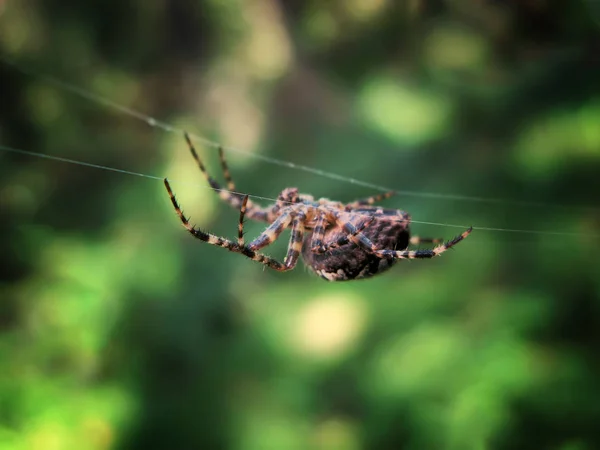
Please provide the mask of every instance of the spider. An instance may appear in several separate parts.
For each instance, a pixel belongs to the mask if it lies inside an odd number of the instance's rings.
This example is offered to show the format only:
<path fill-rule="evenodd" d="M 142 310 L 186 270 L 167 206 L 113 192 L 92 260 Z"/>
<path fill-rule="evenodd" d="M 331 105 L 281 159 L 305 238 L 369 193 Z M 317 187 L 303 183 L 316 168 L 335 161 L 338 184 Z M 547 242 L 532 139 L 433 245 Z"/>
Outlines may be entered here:
<path fill-rule="evenodd" d="M 405 211 L 378 207 L 374 204 L 393 195 L 393 191 L 376 195 L 345 204 L 323 198 L 316 200 L 311 195 L 299 194 L 297 188 L 286 188 L 280 193 L 276 202 L 271 207 L 262 207 L 250 200 L 248 195 L 237 193 L 221 147 L 219 149 L 220 164 L 227 184 L 227 191 L 209 174 L 191 142 L 189 135 L 185 132 L 184 136 L 190 151 L 200 170 L 210 185 L 224 201 L 240 211 L 237 241 L 227 239 L 199 229 L 192 225 L 183 213 L 166 177 L 164 183 L 173 206 L 184 227 L 197 239 L 243 255 L 272 269 L 282 272 L 292 270 L 296 265 L 300 255 L 308 267 L 323 279 L 331 281 L 340 281 L 367 278 L 388 270 L 400 259 L 418 259 L 438 256 L 471 234 L 472 227 L 445 243 L 438 239 L 410 237 L 410 217 Z M 276 240 L 286 228 L 291 228 L 291 235 L 284 263 L 258 252 Z M 244 239 L 244 217 L 269 223 L 265 231 L 248 244 Z M 407 250 L 409 244 L 416 245 L 421 243 L 439 244 L 432 249 Z"/>

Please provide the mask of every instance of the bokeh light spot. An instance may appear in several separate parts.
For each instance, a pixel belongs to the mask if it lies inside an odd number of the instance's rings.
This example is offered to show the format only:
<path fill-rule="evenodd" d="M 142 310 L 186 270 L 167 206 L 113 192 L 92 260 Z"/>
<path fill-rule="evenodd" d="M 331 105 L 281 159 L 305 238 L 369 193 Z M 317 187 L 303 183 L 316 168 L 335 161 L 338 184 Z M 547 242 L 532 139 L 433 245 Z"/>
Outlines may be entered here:
<path fill-rule="evenodd" d="M 366 313 L 365 308 L 359 300 L 347 294 L 338 294 L 329 296 L 318 297 L 309 302 L 298 312 L 292 332 L 294 347 L 302 354 L 317 358 L 325 358 L 334 356 L 346 351 L 349 347 L 353 345 L 360 336 L 364 328 L 366 320 Z"/>
<path fill-rule="evenodd" d="M 404 84 L 388 76 L 375 77 L 367 82 L 358 97 L 358 106 L 367 124 L 396 142 L 407 145 L 417 145 L 441 136 L 449 124 L 451 109 L 449 102 L 443 97 L 434 93 Z"/>

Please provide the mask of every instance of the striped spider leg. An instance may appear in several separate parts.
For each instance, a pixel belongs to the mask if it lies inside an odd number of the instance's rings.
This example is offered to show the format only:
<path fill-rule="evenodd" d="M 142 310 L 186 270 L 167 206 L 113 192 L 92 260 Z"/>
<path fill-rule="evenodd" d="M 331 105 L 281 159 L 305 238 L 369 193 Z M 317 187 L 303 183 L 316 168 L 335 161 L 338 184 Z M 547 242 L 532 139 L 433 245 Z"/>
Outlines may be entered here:
<path fill-rule="evenodd" d="M 244 243 L 243 223 L 245 215 L 248 210 L 248 195 L 244 196 L 240 202 L 240 214 L 238 226 L 238 237 L 237 242 L 201 230 L 190 224 L 188 218 L 184 215 L 167 179 L 165 177 L 164 184 L 176 213 L 184 226 L 193 237 L 210 244 L 225 248 L 232 252 L 239 253 L 253 260 L 278 271 L 287 271 L 293 269 L 296 265 L 301 251 L 304 234 L 304 224 L 305 216 L 303 212 L 297 211 L 292 207 L 286 208 L 274 222 L 257 238 L 248 244 Z M 292 223 L 291 235 L 287 253 L 283 263 L 257 251 L 275 241 L 283 231 Z"/>
<path fill-rule="evenodd" d="M 472 231 L 472 227 L 469 227 L 467 230 L 448 241 L 437 246 L 432 249 L 422 249 L 411 251 L 403 250 L 405 251 L 399 251 L 383 249 L 375 251 L 374 254 L 379 257 L 385 258 L 404 259 L 412 259 L 431 258 L 440 255 L 467 237 Z"/>
<path fill-rule="evenodd" d="M 396 191 L 388 191 L 383 193 L 374 195 L 369 197 L 363 198 L 347 204 L 345 209 L 347 211 L 351 211 L 356 208 L 362 206 L 371 206 L 378 202 L 389 198 L 396 194 Z"/>
<path fill-rule="evenodd" d="M 471 226 L 466 231 L 447 242 L 439 245 L 432 249 L 404 250 L 380 249 L 352 223 L 344 220 L 338 214 L 337 222 L 348 234 L 348 239 L 366 251 L 379 258 L 386 259 L 415 259 L 430 258 L 438 256 L 464 239 L 473 231 Z M 418 238 L 417 243 L 427 240 Z"/>
<path fill-rule="evenodd" d="M 323 253 L 340 247 L 349 243 L 352 237 L 355 237 L 370 225 L 375 220 L 375 216 L 369 216 L 360 226 L 356 227 L 355 231 L 346 235 L 343 235 L 336 240 L 328 242 L 327 245 L 322 244 L 325 233 L 323 222 L 325 221 L 324 216 L 319 216 L 319 218 L 313 232 L 313 239 L 311 249 L 312 252 L 317 253 Z"/>
<path fill-rule="evenodd" d="M 211 187 L 217 192 L 221 199 L 228 203 L 238 210 L 241 206 L 243 195 L 235 192 L 236 186 L 232 178 L 224 156 L 223 150 L 221 146 L 218 147 L 219 158 L 223 174 L 227 185 L 227 189 L 223 189 L 221 185 L 211 176 L 208 173 L 204 164 L 198 155 L 189 135 L 185 131 L 184 137 L 190 151 L 200 170 Z M 265 222 L 269 222 L 269 210 L 262 208 L 254 203 L 250 199 L 247 202 L 245 213 L 250 219 Z"/>
<path fill-rule="evenodd" d="M 318 215 L 315 225 L 313 229 L 313 234 L 311 242 L 311 252 L 318 252 L 323 246 L 323 240 L 325 232 L 326 213 L 322 211 Z"/>
<path fill-rule="evenodd" d="M 322 244 L 325 233 L 326 214 L 323 212 L 319 214 L 313 233 L 311 245 L 311 251 L 317 253 L 323 253 L 349 243 L 349 236 L 345 236 L 341 237 L 336 241 L 329 242 L 326 246 Z M 389 198 L 395 195 L 396 191 L 390 191 L 383 193 L 374 195 L 354 201 L 345 205 L 344 209 L 349 212 L 361 206 L 371 206 L 378 202 Z M 356 233 L 357 234 L 371 224 L 374 218 L 370 218 L 360 226 Z"/>
<path fill-rule="evenodd" d="M 417 246 L 423 243 L 436 244 L 442 243 L 444 239 L 438 238 L 428 238 L 416 236 L 412 236 L 410 239 L 410 245 Z"/>
<path fill-rule="evenodd" d="M 194 238 L 245 256 L 274 270 L 285 271 L 293 269 L 301 256 L 308 267 L 321 278 L 331 281 L 355 280 L 372 277 L 389 269 L 400 259 L 418 259 L 438 256 L 471 234 L 472 227 L 445 243 L 438 239 L 410 237 L 410 215 L 405 211 L 374 206 L 378 201 L 386 199 L 393 195 L 393 191 L 370 196 L 347 204 L 322 198 L 316 200 L 310 195 L 299 193 L 297 188 L 288 187 L 283 190 L 273 204 L 264 208 L 252 202 L 247 195 L 237 192 L 221 147 L 218 148 L 220 163 L 227 188 L 226 190 L 209 174 L 186 132 L 185 139 L 189 149 L 200 170 L 210 186 L 219 192 L 220 198 L 239 211 L 237 240 L 232 240 L 203 231 L 191 225 L 179 206 L 167 179 L 164 183 L 174 209 L 184 227 Z M 278 239 L 283 231 L 289 228 L 292 231 L 283 263 L 259 251 Z M 244 236 L 244 217 L 268 223 L 267 227 L 257 238 L 246 244 Z M 408 250 L 409 246 L 426 242 L 437 245 L 431 250 Z"/>
<path fill-rule="evenodd" d="M 378 202 L 389 198 L 396 194 L 396 191 L 388 191 L 383 193 L 357 200 L 346 205 L 346 211 L 351 211 L 355 208 L 362 206 L 371 206 Z M 428 243 L 437 244 L 443 242 L 443 239 L 437 238 L 427 238 L 416 236 L 412 236 L 410 239 L 410 244 L 414 246 L 424 243 Z M 338 245 L 342 245 L 347 243 L 347 239 L 343 239 Z M 364 229 L 367 224 L 360 228 Z"/>

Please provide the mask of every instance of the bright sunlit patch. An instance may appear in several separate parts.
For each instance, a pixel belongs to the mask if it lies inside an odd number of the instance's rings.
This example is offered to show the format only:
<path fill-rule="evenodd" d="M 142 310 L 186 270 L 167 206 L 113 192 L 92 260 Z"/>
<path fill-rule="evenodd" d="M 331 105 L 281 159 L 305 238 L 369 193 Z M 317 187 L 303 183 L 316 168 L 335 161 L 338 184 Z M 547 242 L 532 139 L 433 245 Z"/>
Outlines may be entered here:
<path fill-rule="evenodd" d="M 392 398 L 421 390 L 427 391 L 440 389 L 447 390 L 452 390 L 452 376 L 460 373 L 461 362 L 467 353 L 468 345 L 461 330 L 449 324 L 437 323 L 417 326 L 414 330 L 393 340 L 387 345 L 381 348 L 381 352 L 374 362 L 374 376 L 371 385 L 382 396 Z"/>
<path fill-rule="evenodd" d="M 350 16 L 359 21 L 368 21 L 381 12 L 388 4 L 388 0 L 348 0 L 343 3 L 347 10 Z"/>
<path fill-rule="evenodd" d="M 455 397 L 449 416 L 448 440 L 453 443 L 455 448 L 464 448 L 475 442 L 480 444 L 483 449 L 486 443 L 507 424 L 507 412 L 501 395 L 488 385 L 481 383 L 469 387 Z"/>
<path fill-rule="evenodd" d="M 29 448 L 44 450 L 60 450 L 66 448 L 69 438 L 67 429 L 59 423 L 53 422 L 47 422 L 36 428 L 27 434 L 27 444 Z"/>
<path fill-rule="evenodd" d="M 339 418 L 330 418 L 318 424 L 314 433 L 314 444 L 312 448 L 321 449 L 334 449 L 355 450 L 362 449 L 356 426 L 346 420 Z"/>
<path fill-rule="evenodd" d="M 316 358 L 326 358 L 335 356 L 348 350 L 358 339 L 365 328 L 366 316 L 366 309 L 363 303 L 358 298 L 346 293 L 318 297 L 309 302 L 298 311 L 291 333 L 293 345 L 299 353 Z"/>
<path fill-rule="evenodd" d="M 544 176 L 564 170 L 566 164 L 577 162 L 582 163 L 600 160 L 600 128 L 598 124 L 600 120 L 600 100 L 596 99 L 581 107 L 579 111 L 554 111 L 539 119 L 526 129 L 522 130 L 514 149 L 514 158 L 518 166 L 529 175 Z"/>
<path fill-rule="evenodd" d="M 389 76 L 381 76 L 372 79 L 366 83 L 357 100 L 359 109 L 362 113 L 367 124 L 393 140 L 406 145 L 417 145 L 441 136 L 448 126 L 452 108 L 446 98 L 407 84 L 403 84 L 396 78 Z"/>
<path fill-rule="evenodd" d="M 47 41 L 43 37 L 44 30 L 43 21 L 38 12 L 38 10 L 25 2 L 9 2 L 4 0 L 0 0 L 0 14 L 5 5 L 10 6 L 9 11 L 11 19 L 3 21 L 2 26 L 0 26 L 0 43 L 4 51 L 9 51 L 18 54 L 25 54 L 28 52 L 38 52 L 43 42 Z"/>
<path fill-rule="evenodd" d="M 118 388 L 107 388 L 91 385 L 82 390 L 73 387 L 76 383 L 70 384 L 71 390 L 57 389 L 49 377 L 38 380 L 35 386 L 29 386 L 27 393 L 30 406 L 26 424 L 23 428 L 14 448 L 49 450 L 76 449 L 105 450 L 112 447 L 116 439 L 117 432 L 130 424 L 134 412 L 133 401 L 126 391 Z"/>
<path fill-rule="evenodd" d="M 85 419 L 82 424 L 81 427 L 82 438 L 89 442 L 91 448 L 100 449 L 109 449 L 115 438 L 113 429 L 111 425 L 101 417 L 95 416 L 90 416 Z"/>
<path fill-rule="evenodd" d="M 202 217 L 202 224 L 209 223 L 222 203 L 219 199 L 218 193 L 211 189 L 203 178 L 198 166 L 194 163 L 190 163 L 191 158 L 189 149 L 181 135 L 170 135 L 164 146 L 165 152 L 168 156 L 169 163 L 165 169 L 165 173 L 169 176 L 169 180 L 175 187 L 179 186 L 187 188 L 178 189 L 178 198 L 187 205 L 200 205 L 202 207 L 184 211 L 188 216 L 192 216 L 190 221 L 197 223 L 196 218 Z M 199 156 L 211 172 L 215 172 L 214 168 L 218 168 L 218 155 L 214 148 L 203 145 L 199 142 L 193 142 Z M 167 213 L 172 214 L 171 218 L 176 217 L 172 212 L 172 208 L 167 196 L 162 205 Z M 162 196 L 164 192 L 164 186 L 157 184 L 156 188 Z"/>
<path fill-rule="evenodd" d="M 256 146 L 261 138 L 265 122 L 264 114 L 260 109 L 251 99 L 252 81 L 244 73 L 234 73 L 240 63 L 233 63 L 225 65 L 213 74 L 212 84 L 208 91 L 207 99 L 207 107 L 211 112 L 212 119 L 217 121 L 217 127 L 222 141 L 227 143 L 227 147 L 250 149 Z M 248 156 L 236 152 L 235 159 L 229 158 L 232 162 L 248 160 Z"/>
<path fill-rule="evenodd" d="M 243 417 L 241 426 L 232 433 L 232 448 L 240 450 L 277 450 L 281 449 L 298 450 L 309 448 L 307 444 L 309 428 L 308 424 L 305 420 L 287 409 L 270 404 L 262 404 Z"/>
<path fill-rule="evenodd" d="M 242 42 L 241 48 L 242 52 L 240 56 L 246 59 L 248 64 L 248 69 L 256 76 L 263 79 L 270 79 L 277 78 L 283 75 L 290 65 L 292 58 L 291 45 L 283 21 L 282 13 L 277 2 L 273 0 L 256 0 L 244 3 L 244 14 L 250 26 L 250 35 L 248 40 Z"/>
<path fill-rule="evenodd" d="M 260 106 L 262 89 L 259 88 L 261 83 L 283 76 L 289 68 L 293 57 L 290 41 L 283 23 L 283 17 L 277 2 L 270 0 L 258 0 L 251 2 L 240 2 L 239 11 L 227 17 L 236 17 L 241 20 L 235 23 L 239 33 L 245 36 L 228 52 L 224 52 L 209 77 L 209 87 L 204 90 L 208 93 L 202 103 L 209 111 L 208 120 L 217 122 L 216 127 L 222 139 L 230 147 L 247 149 L 256 146 L 261 138 L 265 122 L 264 115 Z M 236 154 L 236 160 L 248 159 Z"/>

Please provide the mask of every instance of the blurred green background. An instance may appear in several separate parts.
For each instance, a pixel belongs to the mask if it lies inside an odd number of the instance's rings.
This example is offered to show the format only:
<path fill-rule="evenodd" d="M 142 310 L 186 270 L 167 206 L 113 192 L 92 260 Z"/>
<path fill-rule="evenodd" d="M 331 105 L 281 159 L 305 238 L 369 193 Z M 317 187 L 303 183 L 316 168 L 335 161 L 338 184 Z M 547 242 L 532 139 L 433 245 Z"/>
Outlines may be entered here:
<path fill-rule="evenodd" d="M 509 199 L 513 202 L 451 200 L 435 196 L 399 195 L 384 205 L 409 211 L 415 221 L 572 233 L 568 235 L 510 233 L 478 230 L 454 250 L 433 261 L 401 262 L 390 272 L 365 282 L 326 283 L 301 268 L 286 274 L 274 273 L 242 257 L 193 240 L 179 224 L 160 181 L 0 151 L 0 449 L 340 449 L 600 449 L 600 211 L 598 207 L 600 153 L 600 3 L 592 1 L 392 0 L 130 0 L 0 0 L 0 53 L 23 69 L 47 74 L 164 121 L 249 153 L 227 152 L 230 166 L 241 191 L 272 198 L 286 186 L 298 186 L 302 192 L 344 201 L 377 193 L 365 187 L 267 163 L 252 155 L 268 156 L 400 190 Z M 179 134 L 169 133 L 0 63 L 0 145 L 173 179 L 178 199 L 196 224 L 219 234 L 235 238 L 237 214 L 206 187 Z M 412 231 L 419 235 L 450 238 L 461 229 L 416 223 Z M 216 150 L 198 146 L 211 171 L 219 176 Z M 269 251 L 282 258 L 287 236 Z M 248 222 L 248 236 L 256 236 L 264 225 Z"/>

